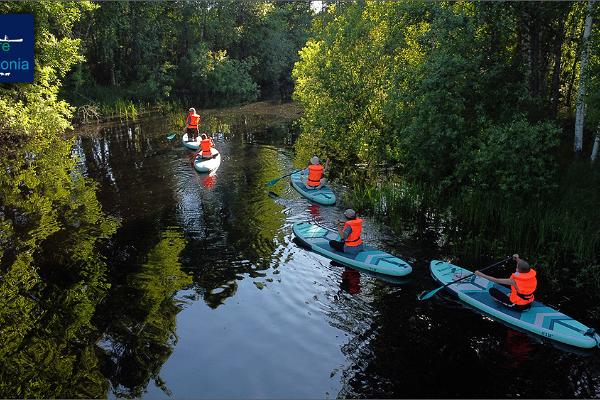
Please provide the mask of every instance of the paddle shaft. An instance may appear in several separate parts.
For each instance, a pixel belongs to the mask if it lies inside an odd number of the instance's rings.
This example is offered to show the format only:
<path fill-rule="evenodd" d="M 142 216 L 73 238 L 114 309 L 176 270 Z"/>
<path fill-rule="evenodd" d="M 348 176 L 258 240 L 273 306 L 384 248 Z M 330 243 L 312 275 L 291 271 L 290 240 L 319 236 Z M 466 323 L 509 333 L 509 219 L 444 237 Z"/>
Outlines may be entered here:
<path fill-rule="evenodd" d="M 476 274 L 472 273 L 471 273 L 459 279 L 444 285 L 433 290 L 429 292 L 423 296 L 419 296 L 419 299 L 422 300 L 427 299 L 431 297 L 440 290 L 451 285 L 464 280 Z M 483 271 L 495 267 L 504 263 L 510 260 L 511 258 L 512 257 L 508 257 L 498 262 L 483 268 L 478 271 Z"/>
<path fill-rule="evenodd" d="M 338 233 L 337 230 L 328 227 L 321 224 L 317 221 L 313 219 L 313 220 L 309 222 L 322 228 L 332 232 Z"/>
<path fill-rule="evenodd" d="M 267 183 L 267 186 L 272 186 L 278 182 L 280 180 L 286 177 L 290 176 L 295 173 L 302 171 L 304 170 L 302 169 L 293 171 L 290 173 L 275 179 L 274 179 Z"/>
<path fill-rule="evenodd" d="M 487 269 L 493 268 L 510 260 L 510 257 L 508 257 L 503 260 L 483 268 L 477 271 L 484 271 Z M 471 277 L 476 274 L 473 272 L 468 275 L 466 275 L 461 278 L 446 284 L 443 287 L 449 286 L 455 283 Z"/>

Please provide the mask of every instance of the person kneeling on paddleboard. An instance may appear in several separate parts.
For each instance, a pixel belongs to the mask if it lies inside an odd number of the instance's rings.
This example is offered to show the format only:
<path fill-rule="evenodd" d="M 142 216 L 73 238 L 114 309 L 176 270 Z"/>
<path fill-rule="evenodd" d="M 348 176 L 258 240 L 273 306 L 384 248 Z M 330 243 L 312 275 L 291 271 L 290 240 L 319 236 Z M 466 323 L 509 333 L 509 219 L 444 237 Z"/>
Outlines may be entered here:
<path fill-rule="evenodd" d="M 344 213 L 347 221 L 338 221 L 338 231 L 341 240 L 330 240 L 329 245 L 334 249 L 338 251 L 353 254 L 355 254 L 363 250 L 362 238 L 361 240 L 362 224 L 363 220 L 357 217 L 355 211 L 351 209 L 347 209 Z"/>
<path fill-rule="evenodd" d="M 511 291 L 510 295 L 505 294 L 499 290 L 493 287 L 489 289 L 490 295 L 494 298 L 507 306 L 519 311 L 523 311 L 528 309 L 534 300 L 534 292 L 537 286 L 536 271 L 532 269 L 528 263 L 524 260 L 520 259 L 518 254 L 514 254 L 513 258 L 516 262 L 516 272 L 511 275 L 508 279 L 500 279 L 489 276 L 479 271 L 475 271 L 476 275 L 489 280 L 495 283 L 505 285 L 510 285 Z"/>
<path fill-rule="evenodd" d="M 319 159 L 316 155 L 311 158 L 311 164 L 308 165 L 308 177 L 305 186 L 309 189 L 318 189 L 326 184 L 326 178 L 324 178 L 324 174 L 327 170 L 329 165 L 329 159 L 326 160 L 325 167 L 319 164 Z"/>
<path fill-rule="evenodd" d="M 202 156 L 202 158 L 212 158 L 213 156 L 211 149 L 214 145 L 212 138 L 209 138 L 204 132 L 201 136 L 200 148 L 200 152 Z"/>
<path fill-rule="evenodd" d="M 201 119 L 200 115 L 196 114 L 195 108 L 190 108 L 186 120 L 186 132 L 188 136 L 187 141 L 196 141 L 196 139 L 199 134 L 199 130 L 198 125 Z"/>

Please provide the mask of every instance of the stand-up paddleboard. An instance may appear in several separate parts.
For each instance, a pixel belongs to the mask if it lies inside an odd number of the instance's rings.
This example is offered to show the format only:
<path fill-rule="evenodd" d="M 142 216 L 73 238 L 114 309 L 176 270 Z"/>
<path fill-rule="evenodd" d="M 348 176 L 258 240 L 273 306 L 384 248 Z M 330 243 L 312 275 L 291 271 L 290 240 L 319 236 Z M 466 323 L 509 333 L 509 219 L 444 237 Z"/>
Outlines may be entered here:
<path fill-rule="evenodd" d="M 211 148 L 212 158 L 203 158 L 200 153 L 195 157 L 194 162 L 194 168 L 199 172 L 209 172 L 214 171 L 220 166 L 221 158 L 219 151 L 214 148 Z"/>
<path fill-rule="evenodd" d="M 474 275 L 446 288 L 457 296 L 462 301 L 493 318 L 521 329 L 558 342 L 582 348 L 592 348 L 600 344 L 600 336 L 592 329 L 560 312 L 537 301 L 532 302 L 530 308 L 521 312 L 510 308 L 495 300 L 487 291 L 493 287 L 505 293 L 509 293 L 510 289 Z M 431 275 L 442 284 L 448 284 L 473 272 L 443 261 L 435 260 L 430 263 Z"/>
<path fill-rule="evenodd" d="M 291 175 L 291 183 L 294 188 L 302 195 L 310 200 L 322 205 L 331 205 L 335 204 L 336 200 L 335 194 L 329 187 L 325 186 L 318 189 L 308 189 L 305 184 L 308 176 L 306 173 L 302 175 L 302 171 L 295 173 Z"/>
<path fill-rule="evenodd" d="M 306 247 L 319 254 L 344 265 L 386 275 L 397 276 L 406 276 L 412 272 L 411 266 L 406 262 L 388 253 L 368 246 L 364 246 L 364 250 L 356 254 L 343 253 L 335 250 L 329 244 L 329 240 L 339 240 L 339 235 L 334 231 L 318 225 L 305 222 L 298 222 L 293 225 L 293 231 L 297 239 Z"/>
<path fill-rule="evenodd" d="M 195 141 L 188 141 L 188 135 L 186 132 L 182 137 L 182 141 L 183 145 L 189 149 L 196 150 L 198 150 L 200 145 L 200 135 L 198 135 Z"/>

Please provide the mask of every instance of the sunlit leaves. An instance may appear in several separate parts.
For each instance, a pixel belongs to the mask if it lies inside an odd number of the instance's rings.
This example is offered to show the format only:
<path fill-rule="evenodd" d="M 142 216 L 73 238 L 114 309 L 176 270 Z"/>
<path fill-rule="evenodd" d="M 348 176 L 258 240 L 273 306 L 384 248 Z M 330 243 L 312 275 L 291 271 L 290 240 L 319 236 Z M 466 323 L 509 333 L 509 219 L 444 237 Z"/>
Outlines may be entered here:
<path fill-rule="evenodd" d="M 353 170 L 356 164 L 376 165 L 398 164 L 398 173 L 412 181 L 432 184 L 441 191 L 459 191 L 472 184 L 470 170 L 492 166 L 474 162 L 491 149 L 485 145 L 490 127 L 512 123 L 515 112 L 532 113 L 523 120 L 538 118 L 537 100 L 531 97 L 520 66 L 515 64 L 509 48 L 510 41 L 515 39 L 515 15 L 495 4 L 455 3 L 412 3 L 368 2 L 348 6 L 337 12 L 330 11 L 330 17 L 321 25 L 315 23 L 313 35 L 300 53 L 301 58 L 293 71 L 296 82 L 296 97 L 304 106 L 303 135 L 296 144 L 298 157 L 305 160 L 313 153 L 326 154 Z M 549 186 L 535 180 L 553 175 L 553 163 L 544 161 L 540 171 L 533 167 L 530 177 L 537 183 L 526 185 L 527 193 L 541 193 Z M 536 154 L 547 154 L 556 144 L 542 140 L 540 135 L 524 136 L 528 139 L 520 145 Z M 498 184 L 493 188 L 505 194 L 514 193 L 507 185 Z M 533 121 L 530 128 L 520 127 L 526 131 L 538 132 Z M 545 132 L 556 134 L 554 129 L 544 128 Z"/>
<path fill-rule="evenodd" d="M 88 344 L 94 333 L 91 319 L 106 290 L 105 264 L 96 251 L 99 241 L 113 234 L 117 226 L 116 220 L 105 215 L 96 197 L 95 186 L 79 174 L 71 154 L 72 140 L 64 139 L 64 131 L 70 127 L 71 108 L 57 97 L 61 79 L 72 65 L 81 60 L 78 51 L 79 41 L 68 37 L 71 28 L 83 10 L 93 8 L 88 2 L 26 2 L 20 3 L 3 3 L 0 8 L 4 12 L 34 12 L 36 24 L 36 66 L 34 83 L 6 86 L 0 89 L 0 216 L 2 250 L 0 257 L 0 340 L 3 344 L 0 350 L 0 397 L 103 397 L 106 392 L 106 383 L 102 380 L 92 345 Z"/>

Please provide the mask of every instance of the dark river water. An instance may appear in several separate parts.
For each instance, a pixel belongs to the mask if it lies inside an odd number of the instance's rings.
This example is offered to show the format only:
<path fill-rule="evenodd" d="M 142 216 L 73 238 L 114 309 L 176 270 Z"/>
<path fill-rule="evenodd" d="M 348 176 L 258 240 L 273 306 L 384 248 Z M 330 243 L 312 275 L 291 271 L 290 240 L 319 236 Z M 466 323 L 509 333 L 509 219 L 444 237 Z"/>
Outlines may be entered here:
<path fill-rule="evenodd" d="M 182 398 L 326 398 L 349 397 L 374 398 L 424 397 L 600 397 L 600 352 L 580 353 L 563 349 L 496 323 L 441 294 L 426 302 L 415 299 L 420 292 L 437 287 L 428 271 L 429 260 L 451 256 L 438 247 L 439 237 L 434 229 L 394 236 L 390 228 L 367 217 L 364 235 L 368 243 L 399 256 L 413 265 L 414 273 L 406 280 L 385 279 L 339 266 L 294 244 L 291 226 L 295 221 L 316 220 L 329 226 L 342 215 L 343 206 L 325 207 L 311 204 L 292 189 L 287 179 L 268 189 L 265 183 L 292 170 L 294 129 L 287 123 L 249 129 L 243 122 L 214 121 L 216 146 L 222 153 L 221 167 L 211 175 L 196 173 L 191 164 L 191 151 L 184 149 L 179 139 L 167 141 L 168 121 L 157 119 L 109 128 L 78 137 L 75 151 L 81 158 L 79 169 L 98 184 L 97 195 L 105 212 L 120 219 L 120 228 L 99 251 L 107 262 L 110 287 L 93 320 L 101 335 L 95 346 L 103 355 L 102 377 L 108 382 L 107 397 Z M 542 299 L 586 323 L 586 313 L 564 299 L 553 299 L 550 293 Z M 461 260 L 462 265 L 472 270 L 494 260 Z M 345 188 L 333 185 L 340 198 Z"/>

